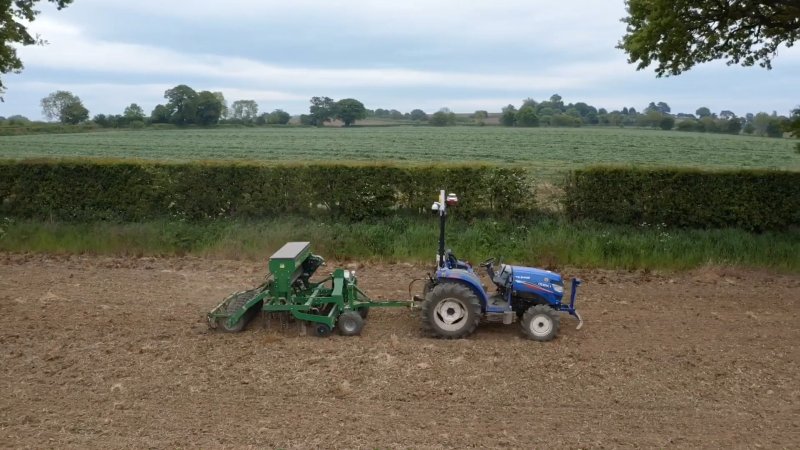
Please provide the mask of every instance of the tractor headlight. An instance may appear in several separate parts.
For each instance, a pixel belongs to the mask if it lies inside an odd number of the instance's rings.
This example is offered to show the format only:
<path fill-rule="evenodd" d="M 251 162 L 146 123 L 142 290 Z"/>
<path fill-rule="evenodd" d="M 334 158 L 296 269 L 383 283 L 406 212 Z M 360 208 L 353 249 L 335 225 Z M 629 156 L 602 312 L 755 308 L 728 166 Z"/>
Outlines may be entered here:
<path fill-rule="evenodd" d="M 553 284 L 553 290 L 557 293 L 563 293 L 564 291 L 564 286 L 559 284 Z"/>

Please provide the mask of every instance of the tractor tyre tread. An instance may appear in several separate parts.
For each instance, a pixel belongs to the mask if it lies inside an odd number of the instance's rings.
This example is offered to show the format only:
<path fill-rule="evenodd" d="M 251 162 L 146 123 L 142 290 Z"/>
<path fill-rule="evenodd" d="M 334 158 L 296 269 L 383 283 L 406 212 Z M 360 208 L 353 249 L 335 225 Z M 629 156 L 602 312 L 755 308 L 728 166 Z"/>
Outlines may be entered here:
<path fill-rule="evenodd" d="M 481 306 L 480 301 L 471 288 L 462 284 L 461 283 L 442 283 L 435 286 L 426 293 L 425 299 L 421 307 L 421 312 L 422 324 L 424 331 L 438 338 L 451 339 L 458 339 L 466 337 L 472 334 L 477 327 L 481 319 Z M 438 303 L 447 298 L 457 298 L 466 302 L 470 316 L 466 320 L 465 326 L 458 330 L 450 331 L 439 329 L 436 325 L 433 317 L 435 308 Z"/>
<path fill-rule="evenodd" d="M 560 325 L 560 313 L 548 305 L 541 304 L 539 305 L 531 306 L 525 311 L 520 322 L 521 327 L 523 332 L 527 338 L 541 342 L 550 341 L 556 337 L 558 333 Z M 552 328 L 550 332 L 545 335 L 539 336 L 536 335 L 531 331 L 530 326 L 531 321 L 537 316 L 545 313 L 552 321 Z"/>

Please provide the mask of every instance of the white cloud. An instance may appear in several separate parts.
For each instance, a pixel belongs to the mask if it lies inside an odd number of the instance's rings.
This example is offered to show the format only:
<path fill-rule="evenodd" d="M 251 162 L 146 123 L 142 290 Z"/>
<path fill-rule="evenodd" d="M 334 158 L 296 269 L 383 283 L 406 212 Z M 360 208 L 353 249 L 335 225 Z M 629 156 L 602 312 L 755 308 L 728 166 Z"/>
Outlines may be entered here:
<path fill-rule="evenodd" d="M 511 90 L 537 88 L 554 90 L 587 85 L 604 79 L 620 77 L 620 68 L 626 68 L 624 60 L 578 63 L 544 68 L 536 73 L 518 74 L 473 73 L 417 70 L 398 68 L 370 68 L 332 69 L 308 67 L 287 67 L 249 59 L 207 54 L 186 54 L 166 49 L 136 44 L 90 40 L 77 28 L 44 18 L 38 27 L 51 39 L 51 44 L 43 47 L 28 47 L 21 50 L 27 65 L 53 69 L 128 75 L 132 74 L 158 76 L 187 76 L 208 78 L 231 83 L 246 83 L 252 90 L 261 86 L 280 86 L 284 88 L 303 88 L 323 86 L 327 88 L 404 87 L 433 87 L 479 89 L 487 88 Z"/>
<path fill-rule="evenodd" d="M 295 24 L 296 36 L 311 36 L 323 29 L 335 29 L 337 34 L 356 36 L 360 39 L 390 38 L 395 39 L 414 38 L 452 46 L 469 46 L 476 43 L 504 43 L 513 42 L 544 49 L 569 49 L 597 47 L 612 48 L 624 32 L 624 26 L 619 20 L 625 13 L 623 1 L 574 0 L 557 2 L 550 0 L 505 0 L 493 1 L 433 0 L 229 0 L 222 2 L 215 0 L 140 0 L 136 1 L 82 0 L 69 8 L 90 14 L 94 9 L 109 11 L 118 16 L 134 13 L 206 25 L 219 23 L 236 24 L 243 28 L 280 26 L 286 24 Z M 320 45 L 331 45 L 328 41 Z"/>
<path fill-rule="evenodd" d="M 163 91 L 182 82 L 199 89 L 221 90 L 229 100 L 252 97 L 266 109 L 283 108 L 295 113 L 307 111 L 309 96 L 357 97 L 370 107 L 435 110 L 445 105 L 456 111 L 495 110 L 529 96 L 542 100 L 556 91 L 572 102 L 583 101 L 610 109 L 625 106 L 643 107 L 650 101 L 666 101 L 676 110 L 692 111 L 702 104 L 716 109 L 787 111 L 797 105 L 790 95 L 796 83 L 800 48 L 782 49 L 774 64 L 776 70 L 748 69 L 716 63 L 702 65 L 679 77 L 657 80 L 651 70 L 637 73 L 613 47 L 624 32 L 624 3 L 592 0 L 498 0 L 494 2 L 453 0 L 326 0 L 229 0 L 222 2 L 215 0 L 80 0 L 61 12 L 46 10 L 32 25 L 31 30 L 51 42 L 49 46 L 20 49 L 27 70 L 21 75 L 4 75 L 10 89 L 0 109 L 4 116 L 13 113 L 38 114 L 38 100 L 55 89 L 68 89 L 81 96 L 93 112 L 116 112 L 133 100 L 147 108 L 163 101 Z M 313 59 L 320 47 L 346 45 L 346 38 L 374 44 L 363 47 L 372 53 L 353 56 L 365 63 L 355 64 L 341 57 L 339 69 Z M 228 49 L 258 49 L 259 43 L 243 44 L 242 39 L 263 33 L 264 41 L 276 45 L 294 40 L 293 52 L 279 62 L 260 55 L 238 57 L 223 53 Z M 233 28 L 242 29 L 242 36 L 214 35 L 220 54 L 184 50 L 197 33 L 215 33 Z M 468 68 L 452 69 L 451 55 L 475 55 Z M 130 38 L 132 28 L 141 36 L 159 35 L 149 46 Z M 505 50 L 511 60 L 506 63 L 492 53 L 494 48 Z M 394 58 L 397 64 L 387 66 L 382 51 Z M 42 8 L 53 8 L 45 1 Z"/>

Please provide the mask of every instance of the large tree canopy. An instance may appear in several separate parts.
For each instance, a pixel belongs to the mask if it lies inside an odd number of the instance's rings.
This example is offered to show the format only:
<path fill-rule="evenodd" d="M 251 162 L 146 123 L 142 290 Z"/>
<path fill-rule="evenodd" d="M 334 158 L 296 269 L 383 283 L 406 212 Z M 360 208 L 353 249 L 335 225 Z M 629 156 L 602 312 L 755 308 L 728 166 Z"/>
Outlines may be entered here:
<path fill-rule="evenodd" d="M 335 105 L 335 117 L 344 122 L 344 126 L 351 126 L 357 120 L 366 118 L 366 107 L 359 101 L 352 98 L 338 100 Z"/>
<path fill-rule="evenodd" d="M 617 46 L 628 54 L 630 63 L 636 63 L 638 71 L 656 63 L 656 76 L 677 75 L 691 68 L 697 64 L 719 59 L 726 59 L 729 65 L 738 64 L 745 66 L 759 65 L 769 69 L 780 45 L 792 46 L 800 37 L 800 0 L 626 0 L 628 16 L 621 20 L 627 24 L 627 32 Z"/>
<path fill-rule="evenodd" d="M 41 100 L 42 114 L 50 120 L 57 119 L 60 123 L 71 124 L 76 124 L 88 119 L 89 112 L 83 105 L 79 97 L 68 91 L 56 91 Z"/>
<path fill-rule="evenodd" d="M 20 44 L 24 46 L 45 43 L 37 36 L 32 36 L 28 31 L 25 22 L 29 23 L 33 21 L 40 12 L 33 7 L 41 0 L 0 0 L 0 73 L 4 74 L 11 73 L 19 73 L 24 67 L 22 62 L 18 55 L 14 44 Z M 56 4 L 59 10 L 69 5 L 74 0 L 47 0 Z M 5 87 L 0 77 L 0 96 L 4 91 Z"/>

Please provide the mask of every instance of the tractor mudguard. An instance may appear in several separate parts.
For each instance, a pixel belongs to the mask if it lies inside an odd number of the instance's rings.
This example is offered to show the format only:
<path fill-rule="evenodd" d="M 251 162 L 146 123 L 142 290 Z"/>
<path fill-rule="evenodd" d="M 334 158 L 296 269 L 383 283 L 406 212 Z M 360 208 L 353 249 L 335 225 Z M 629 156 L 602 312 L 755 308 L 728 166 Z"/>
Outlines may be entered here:
<path fill-rule="evenodd" d="M 436 278 L 437 283 L 450 282 L 454 282 L 464 284 L 474 291 L 481 303 L 481 308 L 485 311 L 488 301 L 488 296 L 483 287 L 478 277 L 473 273 L 467 270 L 461 269 L 452 269 L 442 268 L 437 271 Z"/>

